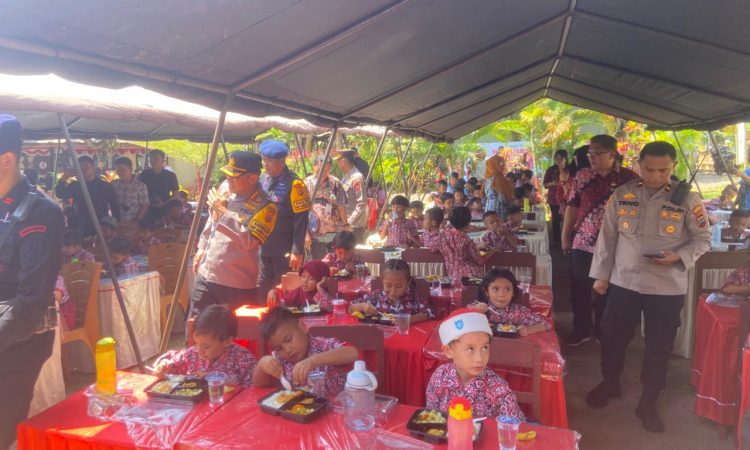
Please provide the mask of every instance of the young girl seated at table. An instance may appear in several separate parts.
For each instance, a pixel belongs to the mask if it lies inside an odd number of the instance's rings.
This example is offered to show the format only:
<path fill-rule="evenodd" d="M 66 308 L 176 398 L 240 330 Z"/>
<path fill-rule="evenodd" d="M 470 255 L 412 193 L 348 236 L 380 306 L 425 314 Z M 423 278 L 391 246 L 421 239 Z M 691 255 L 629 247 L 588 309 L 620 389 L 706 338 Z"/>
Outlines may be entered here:
<path fill-rule="evenodd" d="M 345 269 L 351 273 L 356 275 L 356 266 L 364 263 L 354 250 L 356 245 L 356 236 L 350 231 L 343 231 L 336 233 L 331 243 L 335 252 L 327 254 L 321 261 L 333 269 L 337 271 Z M 370 275 L 369 269 L 365 268 L 366 276 Z"/>
<path fill-rule="evenodd" d="M 83 238 L 81 232 L 77 229 L 66 230 L 63 239 L 63 245 L 62 250 L 63 264 L 82 261 L 95 261 L 94 255 L 83 248 Z"/>
<path fill-rule="evenodd" d="M 444 212 L 439 208 L 435 207 L 427 210 L 425 213 L 422 225 L 424 230 L 420 237 L 420 243 L 422 247 L 430 247 L 435 240 L 439 237 L 441 227 L 444 217 Z"/>
<path fill-rule="evenodd" d="M 411 323 L 421 322 L 432 318 L 432 313 L 427 304 L 427 300 L 416 295 L 414 287 L 414 281 L 411 277 L 409 264 L 400 259 L 390 259 L 384 264 L 382 277 L 383 289 L 376 289 L 360 298 L 353 300 L 349 308 L 350 313 L 359 312 L 366 314 L 373 314 L 380 313 L 391 314 L 406 313 L 411 314 Z"/>
<path fill-rule="evenodd" d="M 488 211 L 484 213 L 483 220 L 487 230 L 481 237 L 480 249 L 496 249 L 503 252 L 513 252 L 517 251 L 518 241 L 513 234 L 502 222 L 499 215 L 494 211 Z"/>
<path fill-rule="evenodd" d="M 269 307 L 280 305 L 287 307 L 304 307 L 308 305 L 319 305 L 321 310 L 329 312 L 332 308 L 332 299 L 325 287 L 330 273 L 330 269 L 323 261 L 314 260 L 306 262 L 299 271 L 301 284 L 298 288 L 292 290 L 283 295 L 279 302 L 279 296 L 275 288 L 269 291 L 267 302 Z"/>
<path fill-rule="evenodd" d="M 233 311 L 224 305 L 210 305 L 202 310 L 194 322 L 192 332 L 194 343 L 191 347 L 178 350 L 172 350 L 158 358 L 154 365 L 154 372 L 158 375 L 172 374 L 179 375 L 205 375 L 212 372 L 224 373 L 228 378 L 228 384 L 238 384 L 244 387 L 252 386 L 252 375 L 256 365 L 256 360 L 252 353 L 243 347 L 233 342 L 237 334 L 238 323 Z"/>
<path fill-rule="evenodd" d="M 479 253 L 477 246 L 467 234 L 466 230 L 470 225 L 471 213 L 467 207 L 456 207 L 449 219 L 452 227 L 446 227 L 438 237 L 429 247 L 432 251 L 440 253 L 443 257 L 447 273 L 454 283 L 459 284 L 463 276 L 481 278 L 483 274 L 484 259 Z M 490 251 L 484 258 L 488 257 L 494 252 Z"/>
<path fill-rule="evenodd" d="M 543 317 L 522 304 L 523 295 L 512 272 L 506 269 L 493 268 L 485 276 L 479 288 L 478 301 L 470 305 L 470 309 L 486 314 L 490 322 L 495 325 L 500 324 L 510 324 L 516 326 L 520 336 L 527 336 L 531 334 L 551 330 L 551 323 Z"/>
<path fill-rule="evenodd" d="M 125 276 L 139 273 L 139 268 L 136 262 L 130 257 L 130 243 L 127 239 L 119 237 L 114 237 L 108 244 L 109 252 L 110 250 L 111 261 L 118 276 Z"/>
<path fill-rule="evenodd" d="M 482 204 L 480 198 L 474 197 L 469 200 L 468 206 L 471 212 L 471 221 L 479 221 L 483 220 L 484 216 L 484 208 Z"/>
<path fill-rule="evenodd" d="M 483 314 L 464 308 L 453 312 L 439 327 L 439 334 L 444 354 L 452 361 L 438 367 L 431 377 L 426 390 L 426 407 L 446 414 L 450 400 L 458 396 L 468 399 L 472 405 L 472 413 L 475 418 L 486 417 L 513 416 L 523 420 L 524 416 L 517 403 L 516 397 L 503 378 L 488 368 L 490 345 L 493 333 L 487 318 Z"/>
<path fill-rule="evenodd" d="M 413 222 L 405 217 L 406 210 L 409 208 L 409 202 L 407 198 L 402 195 L 395 195 L 391 201 L 391 216 L 383 222 L 378 233 L 381 239 L 385 239 L 385 246 L 396 247 L 405 247 L 412 246 L 417 237 L 417 228 Z"/>
<path fill-rule="evenodd" d="M 359 351 L 348 343 L 342 342 L 335 338 L 324 338 L 309 335 L 304 325 L 288 310 L 282 307 L 277 307 L 270 310 L 260 321 L 260 330 L 273 354 L 261 357 L 253 373 L 253 382 L 256 387 L 279 387 L 282 374 L 294 388 L 307 386 L 307 375 L 313 371 L 320 371 L 325 373 L 325 397 L 334 397 L 343 390 L 346 374 L 351 365 L 359 356 Z"/>
<path fill-rule="evenodd" d="M 739 295 L 750 295 L 750 265 L 746 264 L 733 271 L 726 279 L 721 289 L 721 292 L 728 295 L 734 294 Z"/>

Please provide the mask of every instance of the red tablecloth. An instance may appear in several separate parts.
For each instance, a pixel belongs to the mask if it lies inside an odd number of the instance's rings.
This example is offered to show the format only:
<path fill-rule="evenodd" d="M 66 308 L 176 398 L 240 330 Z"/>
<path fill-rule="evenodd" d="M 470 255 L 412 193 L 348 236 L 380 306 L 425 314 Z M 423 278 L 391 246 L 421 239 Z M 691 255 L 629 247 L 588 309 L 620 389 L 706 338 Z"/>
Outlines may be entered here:
<path fill-rule="evenodd" d="M 193 428 L 212 414 L 229 404 L 233 399 L 227 397 L 227 403 L 220 408 L 213 408 L 205 401 L 194 406 L 191 412 L 175 426 L 152 427 L 132 426 L 130 430 L 123 423 L 105 422 L 89 417 L 87 413 L 87 399 L 82 392 L 78 392 L 39 414 L 18 425 L 18 450 L 62 449 L 71 450 L 93 449 L 100 450 L 112 450 L 140 448 L 171 448 L 187 430 Z M 122 372 L 118 372 L 118 386 L 132 388 L 140 400 L 147 400 L 143 390 L 157 379 L 153 376 Z"/>
<path fill-rule="evenodd" d="M 389 448 L 388 443 L 381 440 L 378 445 L 369 448 L 378 433 L 353 433 L 346 428 L 342 416 L 329 411 L 306 426 L 262 412 L 256 401 L 268 393 L 269 389 L 252 388 L 242 392 L 232 401 L 207 420 L 183 435 L 176 448 L 185 450 L 206 449 L 272 448 L 279 449 L 320 449 Z M 574 431 L 522 424 L 521 431 L 537 430 L 537 440 L 519 443 L 517 449 L 577 449 L 578 435 Z M 399 404 L 382 428 L 397 436 L 407 436 L 406 423 L 416 408 Z M 487 419 L 475 448 L 495 450 L 499 447 L 495 422 L 491 419 Z M 422 444 L 410 438 L 414 444 Z"/>
<path fill-rule="evenodd" d="M 696 390 L 695 414 L 725 425 L 732 425 L 736 423 L 738 386 L 737 375 L 737 363 L 739 348 L 739 333 L 740 309 L 707 304 L 705 294 L 698 300 L 695 323 L 695 351 L 692 367 L 691 381 Z"/>
<path fill-rule="evenodd" d="M 738 441 L 741 447 L 743 442 L 742 427 L 744 416 L 748 413 L 748 409 L 750 409 L 750 348 L 743 348 L 742 359 L 741 386 L 740 385 L 741 393 L 741 401 L 739 410 L 738 421 L 740 425 L 738 428 Z"/>
<path fill-rule="evenodd" d="M 561 428 L 568 428 L 566 400 L 563 381 L 564 360 L 560 354 L 559 339 L 554 331 L 533 334 L 527 337 L 517 339 L 527 339 L 535 343 L 541 349 L 542 377 L 540 389 L 541 403 L 541 416 L 537 418 L 542 424 Z M 436 368 L 449 361 L 442 351 L 442 346 L 436 329 L 424 348 L 425 362 L 425 378 L 427 382 Z M 492 367 L 495 371 L 505 378 L 512 390 L 530 391 L 532 381 L 529 373 L 523 373 Z M 528 413 L 526 405 L 521 405 L 523 410 Z"/>
<path fill-rule="evenodd" d="M 423 406 L 425 402 L 425 392 L 428 380 L 427 375 L 424 370 L 424 357 L 423 350 L 434 329 L 438 326 L 439 321 L 429 321 L 410 326 L 409 335 L 395 334 L 385 339 L 385 386 L 384 393 L 398 398 L 400 403 L 415 406 Z"/>

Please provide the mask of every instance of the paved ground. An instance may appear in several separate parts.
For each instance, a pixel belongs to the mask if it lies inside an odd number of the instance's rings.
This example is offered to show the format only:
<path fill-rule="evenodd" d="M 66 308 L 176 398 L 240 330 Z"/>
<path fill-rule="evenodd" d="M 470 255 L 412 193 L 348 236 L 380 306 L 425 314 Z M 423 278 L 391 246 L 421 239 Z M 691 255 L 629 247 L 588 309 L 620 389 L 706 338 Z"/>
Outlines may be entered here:
<path fill-rule="evenodd" d="M 599 360 L 600 345 L 593 340 L 576 348 L 563 348 L 563 355 L 566 360 L 567 374 L 565 378 L 565 387 L 570 428 L 582 434 L 581 450 L 615 449 L 619 450 L 696 449 L 729 450 L 737 447 L 732 436 L 724 437 L 725 429 L 693 414 L 694 390 L 689 383 L 690 360 L 675 356 L 670 360 L 668 386 L 660 398 L 660 411 L 665 422 L 666 432 L 661 434 L 649 433 L 641 428 L 639 419 L 635 417 L 634 410 L 640 396 L 639 376 L 644 342 L 638 334 L 629 347 L 623 379 L 623 398 L 614 401 L 602 410 L 590 409 L 583 398 L 600 381 Z M 556 322 L 556 327 L 562 340 L 570 330 L 572 322 L 569 300 L 569 282 L 566 274 L 567 262 L 559 251 L 553 250 L 554 271 L 553 276 Z"/>

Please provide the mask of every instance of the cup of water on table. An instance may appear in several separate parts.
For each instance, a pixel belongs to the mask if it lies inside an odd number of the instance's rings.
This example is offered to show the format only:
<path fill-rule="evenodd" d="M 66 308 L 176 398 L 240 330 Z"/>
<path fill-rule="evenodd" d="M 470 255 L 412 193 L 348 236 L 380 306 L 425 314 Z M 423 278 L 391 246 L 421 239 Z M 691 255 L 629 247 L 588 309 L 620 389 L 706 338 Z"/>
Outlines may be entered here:
<path fill-rule="evenodd" d="M 516 448 L 520 422 L 518 418 L 511 416 L 499 416 L 497 420 L 498 433 L 499 437 L 500 450 L 515 450 Z"/>
<path fill-rule="evenodd" d="M 528 294 L 530 289 L 531 277 L 528 275 L 520 275 L 518 279 L 520 289 L 521 289 L 524 294 Z"/>
<path fill-rule="evenodd" d="M 441 284 L 439 279 L 432 279 L 430 286 L 430 290 L 432 295 L 439 295 L 442 293 Z"/>
<path fill-rule="evenodd" d="M 307 381 L 308 385 L 310 389 L 310 393 L 318 397 L 325 397 L 325 372 L 321 371 L 313 371 L 308 374 Z"/>
<path fill-rule="evenodd" d="M 223 404 L 224 400 L 223 396 L 224 394 L 224 388 L 226 381 L 226 375 L 218 372 L 207 374 L 206 379 L 208 386 L 210 405 L 215 406 Z"/>
<path fill-rule="evenodd" d="M 398 331 L 400 335 L 409 335 L 409 330 L 411 315 L 408 313 L 400 313 L 396 315 L 396 326 Z"/>
<path fill-rule="evenodd" d="M 367 274 L 366 265 L 364 264 L 359 264 L 355 265 L 356 275 L 359 281 L 364 284 L 366 280 L 366 272 Z"/>

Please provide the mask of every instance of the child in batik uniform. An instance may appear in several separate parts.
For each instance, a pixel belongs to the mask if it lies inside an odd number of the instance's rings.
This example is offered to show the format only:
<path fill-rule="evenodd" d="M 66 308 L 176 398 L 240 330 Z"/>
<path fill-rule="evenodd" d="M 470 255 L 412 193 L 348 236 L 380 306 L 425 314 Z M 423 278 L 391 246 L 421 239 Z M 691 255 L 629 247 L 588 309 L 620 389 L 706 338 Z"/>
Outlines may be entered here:
<path fill-rule="evenodd" d="M 422 201 L 414 200 L 409 205 L 409 218 L 414 224 L 418 231 L 422 226 L 424 215 L 424 205 Z"/>
<path fill-rule="evenodd" d="M 137 274 L 140 270 L 138 264 L 130 257 L 130 244 L 127 239 L 119 237 L 114 237 L 108 244 L 112 263 L 118 276 L 127 276 Z"/>
<path fill-rule="evenodd" d="M 77 229 L 72 229 L 65 232 L 63 240 L 62 254 L 63 264 L 88 261 L 92 262 L 95 261 L 94 255 L 83 248 L 83 238 L 81 232 Z"/>
<path fill-rule="evenodd" d="M 458 396 L 468 399 L 472 405 L 472 413 L 475 418 L 486 417 L 513 416 L 523 420 L 524 416 L 517 403 L 516 397 L 503 378 L 488 368 L 490 343 L 492 338 L 492 331 L 486 317 L 481 313 L 467 309 L 459 309 L 450 315 L 439 327 L 439 333 L 444 353 L 452 362 L 439 366 L 431 377 L 426 390 L 426 407 L 446 414 L 450 400 Z"/>
<path fill-rule="evenodd" d="M 425 299 L 417 296 L 414 291 L 414 283 L 410 275 L 410 269 L 408 263 L 400 259 L 390 259 L 383 265 L 383 289 L 374 291 L 360 298 L 353 300 L 349 308 L 349 313 L 358 312 L 366 314 L 384 313 L 389 314 L 407 313 L 411 314 L 410 323 L 415 323 L 430 319 L 433 317 Z"/>
<path fill-rule="evenodd" d="M 397 195 L 391 200 L 391 217 L 385 220 L 378 232 L 381 239 L 385 239 L 385 246 L 396 247 L 405 247 L 412 246 L 417 238 L 417 228 L 413 221 L 405 217 L 406 210 L 409 208 L 409 203 L 405 196 Z"/>
<path fill-rule="evenodd" d="M 322 311 L 332 311 L 332 299 L 325 287 L 330 271 L 329 267 L 321 261 L 314 260 L 305 263 L 299 273 L 301 281 L 301 286 L 286 293 L 280 300 L 275 289 L 269 291 L 268 305 L 272 307 L 280 304 L 286 307 L 303 307 L 309 305 L 319 305 Z"/>
<path fill-rule="evenodd" d="M 459 284 L 463 276 L 481 278 L 484 272 L 483 268 L 485 259 L 480 255 L 476 245 L 466 232 L 470 224 L 471 215 L 469 209 L 465 207 L 455 207 L 449 219 L 452 227 L 445 227 L 441 234 L 429 247 L 432 251 L 440 253 L 443 257 L 448 275 L 454 284 Z M 492 250 L 484 257 L 487 258 L 492 254 Z"/>
<path fill-rule="evenodd" d="M 439 236 L 441 231 L 441 227 L 444 217 L 443 211 L 438 206 L 427 210 L 425 213 L 422 225 L 423 231 L 420 237 L 420 243 L 422 247 L 430 247 L 436 240 Z"/>
<path fill-rule="evenodd" d="M 517 252 L 518 241 L 513 234 L 502 222 L 499 215 L 494 211 L 488 211 L 484 213 L 483 219 L 487 230 L 481 237 L 481 248 L 486 249 L 495 249 L 504 252 Z"/>
<path fill-rule="evenodd" d="M 305 326 L 288 310 L 281 307 L 270 309 L 260 322 L 261 333 L 272 351 L 272 355 L 267 355 L 261 358 L 253 373 L 253 384 L 258 387 L 280 387 L 279 379 L 283 375 L 295 388 L 307 386 L 307 375 L 313 371 L 322 371 L 325 375 L 325 397 L 330 398 L 334 397 L 343 390 L 346 374 L 352 363 L 358 359 L 359 353 L 356 348 L 335 338 L 327 338 L 310 336 Z"/>
<path fill-rule="evenodd" d="M 479 221 L 483 220 L 484 216 L 484 208 L 482 204 L 481 199 L 474 197 L 469 200 L 468 206 L 471 212 L 471 221 Z"/>
<path fill-rule="evenodd" d="M 204 375 L 214 372 L 220 372 L 227 376 L 229 384 L 238 384 L 244 387 L 252 386 L 252 374 L 256 364 L 256 359 L 248 350 L 233 342 L 237 334 L 237 320 L 232 311 L 224 305 L 211 305 L 201 311 L 195 320 L 193 326 L 193 337 L 195 344 L 191 347 L 179 350 L 171 350 L 157 360 L 154 365 L 156 375 L 172 374 L 181 375 Z"/>
<path fill-rule="evenodd" d="M 332 243 L 334 252 L 326 255 L 321 261 L 337 272 L 346 269 L 352 274 L 356 274 L 356 265 L 364 264 L 354 250 L 356 246 L 356 236 L 350 231 L 342 231 L 335 234 Z M 369 269 L 365 268 L 366 276 L 370 275 Z"/>
<path fill-rule="evenodd" d="M 494 268 L 486 274 L 480 287 L 478 301 L 470 305 L 469 308 L 486 314 L 491 324 L 511 324 L 517 327 L 520 336 L 525 336 L 536 333 L 551 330 L 551 322 L 522 304 L 522 294 L 513 273 L 506 269 Z"/>
<path fill-rule="evenodd" d="M 750 295 L 750 265 L 744 265 L 732 272 L 726 279 L 721 289 L 721 292 L 728 295 L 734 294 L 741 295 Z"/>

